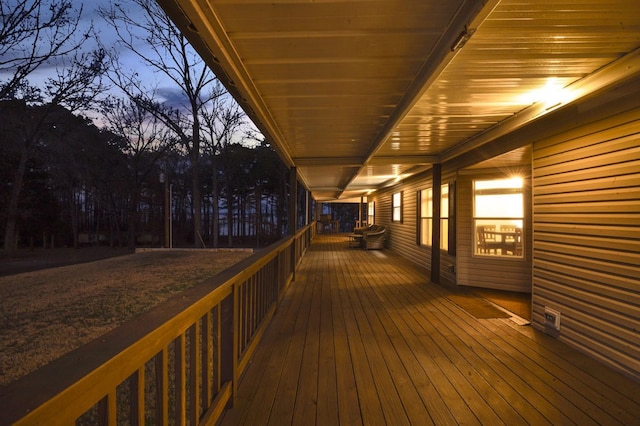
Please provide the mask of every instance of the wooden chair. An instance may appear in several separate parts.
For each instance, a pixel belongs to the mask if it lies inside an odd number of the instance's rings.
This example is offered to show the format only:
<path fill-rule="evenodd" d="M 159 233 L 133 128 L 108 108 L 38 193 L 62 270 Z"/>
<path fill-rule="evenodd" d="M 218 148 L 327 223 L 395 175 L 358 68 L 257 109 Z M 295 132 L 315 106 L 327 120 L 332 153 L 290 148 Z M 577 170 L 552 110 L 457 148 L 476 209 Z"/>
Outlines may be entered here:
<path fill-rule="evenodd" d="M 501 248 L 501 243 L 495 239 L 495 234 L 491 231 L 495 231 L 495 227 L 485 226 L 476 226 L 477 240 L 477 252 L 481 254 L 492 254 L 490 253 L 496 254 L 497 250 Z"/>
<path fill-rule="evenodd" d="M 324 233 L 327 229 L 328 231 L 329 232 L 333 232 L 333 223 L 332 216 L 329 214 L 321 214 L 320 217 L 319 221 L 320 225 L 320 232 Z"/>
<path fill-rule="evenodd" d="M 509 245 L 504 248 L 505 252 L 509 253 L 509 252 L 516 256 L 522 256 L 523 253 L 522 248 L 522 228 L 514 228 L 514 236 L 513 240 L 508 240 Z"/>
<path fill-rule="evenodd" d="M 384 244 L 386 228 L 380 225 L 373 225 L 363 232 L 362 243 L 363 248 L 368 249 L 384 249 Z"/>

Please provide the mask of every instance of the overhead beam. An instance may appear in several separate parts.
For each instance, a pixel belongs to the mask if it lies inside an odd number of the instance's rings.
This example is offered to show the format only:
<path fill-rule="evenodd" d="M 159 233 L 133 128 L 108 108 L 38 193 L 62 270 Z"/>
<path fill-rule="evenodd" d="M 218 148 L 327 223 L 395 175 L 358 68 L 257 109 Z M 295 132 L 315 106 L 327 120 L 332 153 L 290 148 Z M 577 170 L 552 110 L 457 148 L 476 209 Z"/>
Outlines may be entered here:
<path fill-rule="evenodd" d="M 498 0 L 489 0 L 485 2 L 465 1 L 441 38 L 431 52 L 419 72 L 417 76 L 396 107 L 383 127 L 374 139 L 372 144 L 366 156 L 364 167 L 371 161 L 401 121 L 456 55 L 458 51 L 452 51 L 452 46 L 461 33 L 468 28 L 477 28 L 487 17 L 500 1 Z M 355 173 L 347 184 L 347 187 L 361 173 L 362 168 Z"/>
<path fill-rule="evenodd" d="M 332 166 L 336 166 L 359 167 L 363 164 L 362 158 L 358 157 L 297 157 L 292 159 L 297 167 Z"/>
<path fill-rule="evenodd" d="M 399 164 L 422 165 L 429 165 L 439 161 L 439 157 L 436 155 L 405 155 L 403 156 L 376 156 L 369 159 L 366 165 L 384 165 Z"/>

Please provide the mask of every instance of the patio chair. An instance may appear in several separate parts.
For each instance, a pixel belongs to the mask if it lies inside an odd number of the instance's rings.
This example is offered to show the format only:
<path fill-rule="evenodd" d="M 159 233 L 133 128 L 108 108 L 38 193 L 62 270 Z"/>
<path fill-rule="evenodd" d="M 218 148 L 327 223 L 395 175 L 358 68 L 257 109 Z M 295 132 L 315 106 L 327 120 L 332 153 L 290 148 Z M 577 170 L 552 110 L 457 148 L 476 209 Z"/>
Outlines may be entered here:
<path fill-rule="evenodd" d="M 497 254 L 497 250 L 503 247 L 500 242 L 496 241 L 495 236 L 495 227 L 481 226 L 476 226 L 477 238 L 477 252 L 481 254 Z"/>
<path fill-rule="evenodd" d="M 371 249 L 383 249 L 386 230 L 385 226 L 377 225 L 371 225 L 368 230 L 363 231 L 362 247 L 368 250 Z"/>

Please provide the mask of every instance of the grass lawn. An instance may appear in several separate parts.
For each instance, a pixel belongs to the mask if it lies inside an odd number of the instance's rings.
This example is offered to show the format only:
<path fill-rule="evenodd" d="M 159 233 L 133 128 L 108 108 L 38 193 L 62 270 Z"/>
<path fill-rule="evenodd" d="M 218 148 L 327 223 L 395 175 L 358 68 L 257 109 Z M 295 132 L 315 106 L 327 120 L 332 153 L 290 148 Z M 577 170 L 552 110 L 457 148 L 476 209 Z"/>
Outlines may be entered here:
<path fill-rule="evenodd" d="M 5 385 L 82 345 L 155 306 L 173 295 L 191 287 L 249 256 L 251 251 L 235 251 L 179 250 L 173 251 L 153 251 L 124 255 L 72 265 L 54 267 L 0 277 L 0 386 Z M 31 255 L 20 261 L 42 265 L 42 261 Z M 58 264 L 64 264 L 73 251 L 65 256 L 57 252 Z M 56 265 L 50 258 L 47 266 Z M 7 270 L 7 259 L 2 259 Z"/>

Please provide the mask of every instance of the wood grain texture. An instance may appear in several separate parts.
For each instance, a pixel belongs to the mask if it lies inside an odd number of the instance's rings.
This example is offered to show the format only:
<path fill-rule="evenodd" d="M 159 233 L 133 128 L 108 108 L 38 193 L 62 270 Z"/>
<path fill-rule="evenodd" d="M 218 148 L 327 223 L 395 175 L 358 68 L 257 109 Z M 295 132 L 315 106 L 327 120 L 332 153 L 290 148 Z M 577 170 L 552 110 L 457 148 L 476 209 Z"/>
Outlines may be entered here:
<path fill-rule="evenodd" d="M 445 287 L 427 282 L 428 272 L 388 250 L 370 251 L 349 248 L 347 235 L 318 235 L 301 263 L 296 280 L 291 284 L 240 385 L 237 403 L 223 418 L 222 424 L 461 424 L 632 424 L 640 409 L 640 384 L 529 326 L 519 326 L 508 319 L 476 319 L 449 299 L 450 291 Z"/>

